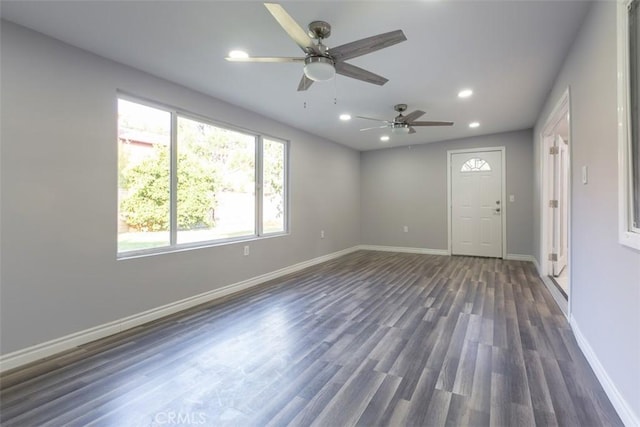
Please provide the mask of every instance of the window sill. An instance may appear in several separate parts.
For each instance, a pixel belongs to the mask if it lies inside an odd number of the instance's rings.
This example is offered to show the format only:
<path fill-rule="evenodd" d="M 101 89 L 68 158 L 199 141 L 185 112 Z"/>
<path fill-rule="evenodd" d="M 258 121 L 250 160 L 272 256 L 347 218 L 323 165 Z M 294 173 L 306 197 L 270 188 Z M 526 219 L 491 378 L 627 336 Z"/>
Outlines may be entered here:
<path fill-rule="evenodd" d="M 281 232 L 279 233 L 271 233 L 267 235 L 259 236 L 248 236 L 245 238 L 238 238 L 231 240 L 215 241 L 181 244 L 173 246 L 168 246 L 157 248 L 126 252 L 117 254 L 117 261 L 135 259 L 153 256 L 169 254 L 182 252 L 201 249 L 253 242 L 274 238 L 288 236 L 290 232 Z"/>
<path fill-rule="evenodd" d="M 640 251 L 640 233 L 631 232 L 627 231 L 628 232 L 621 232 L 619 240 L 620 244 Z"/>

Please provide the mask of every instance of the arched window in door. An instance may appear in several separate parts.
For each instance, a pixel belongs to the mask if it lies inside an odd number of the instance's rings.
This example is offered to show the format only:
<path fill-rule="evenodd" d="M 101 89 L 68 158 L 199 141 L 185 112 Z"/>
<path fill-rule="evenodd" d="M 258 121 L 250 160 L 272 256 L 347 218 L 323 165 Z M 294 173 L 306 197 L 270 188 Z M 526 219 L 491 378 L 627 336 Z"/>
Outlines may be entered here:
<path fill-rule="evenodd" d="M 488 162 L 480 158 L 472 158 L 465 162 L 462 166 L 460 172 L 472 172 L 487 171 L 491 171 L 491 167 Z"/>

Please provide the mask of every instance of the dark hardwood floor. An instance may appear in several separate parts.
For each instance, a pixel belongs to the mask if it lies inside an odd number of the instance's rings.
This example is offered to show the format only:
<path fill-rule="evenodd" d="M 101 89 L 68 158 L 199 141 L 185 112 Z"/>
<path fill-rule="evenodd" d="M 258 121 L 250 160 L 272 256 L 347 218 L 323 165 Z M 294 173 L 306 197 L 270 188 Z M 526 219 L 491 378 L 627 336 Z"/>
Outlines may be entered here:
<path fill-rule="evenodd" d="M 505 260 L 360 251 L 273 281 L 254 290 L 210 304 L 84 346 L 1 376 L 1 422 L 3 426 L 114 426 L 191 425 L 404 426 L 531 426 L 618 426 L 622 424 L 577 345 L 567 321 L 540 280 L 531 263 Z"/>

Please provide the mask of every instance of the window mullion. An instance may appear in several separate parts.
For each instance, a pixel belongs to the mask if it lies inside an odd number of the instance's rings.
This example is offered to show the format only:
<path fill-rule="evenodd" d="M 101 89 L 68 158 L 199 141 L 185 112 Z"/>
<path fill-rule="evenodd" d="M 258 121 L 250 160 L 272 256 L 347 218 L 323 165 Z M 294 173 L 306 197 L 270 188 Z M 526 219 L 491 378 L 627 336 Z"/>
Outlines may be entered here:
<path fill-rule="evenodd" d="M 261 134 L 256 137 L 256 152 L 255 156 L 256 162 L 255 161 L 256 169 L 255 191 L 256 197 L 255 209 L 256 227 L 256 236 L 263 236 L 263 190 L 264 186 L 263 179 L 263 172 L 264 168 L 263 161 L 263 138 Z"/>
<path fill-rule="evenodd" d="M 171 115 L 171 130 L 170 153 L 170 245 L 175 246 L 177 242 L 177 226 L 178 222 L 177 217 L 177 192 L 178 183 L 177 172 L 178 164 L 177 129 L 177 114 L 174 110 Z"/>

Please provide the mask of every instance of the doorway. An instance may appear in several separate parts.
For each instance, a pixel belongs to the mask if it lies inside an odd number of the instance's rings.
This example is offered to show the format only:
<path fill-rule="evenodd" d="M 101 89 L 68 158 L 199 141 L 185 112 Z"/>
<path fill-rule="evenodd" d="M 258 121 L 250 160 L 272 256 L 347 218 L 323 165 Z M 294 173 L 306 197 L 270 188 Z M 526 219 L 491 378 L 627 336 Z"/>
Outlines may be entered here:
<path fill-rule="evenodd" d="M 454 255 L 504 258 L 505 221 L 504 194 L 505 190 L 504 175 L 504 147 L 469 150 L 453 150 L 448 152 L 449 176 L 449 252 Z"/>
<path fill-rule="evenodd" d="M 542 276 L 554 297 L 564 311 L 568 312 L 571 291 L 570 246 L 570 198 L 571 190 L 570 173 L 571 169 L 570 152 L 571 141 L 570 132 L 570 110 L 569 94 L 567 90 L 550 116 L 543 130 L 542 137 L 542 183 L 541 214 L 542 236 L 541 240 L 543 249 L 541 267 Z"/>

